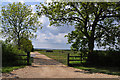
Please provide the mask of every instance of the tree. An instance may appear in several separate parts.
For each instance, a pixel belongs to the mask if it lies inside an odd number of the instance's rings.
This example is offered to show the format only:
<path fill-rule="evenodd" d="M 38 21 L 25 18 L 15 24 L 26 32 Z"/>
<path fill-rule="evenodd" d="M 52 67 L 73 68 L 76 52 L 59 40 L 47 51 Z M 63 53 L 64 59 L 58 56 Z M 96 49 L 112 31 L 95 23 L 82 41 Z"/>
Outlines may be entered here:
<path fill-rule="evenodd" d="M 31 40 L 30 40 L 26 38 L 22 38 L 21 37 L 20 42 L 21 46 L 20 44 L 20 49 L 26 52 L 31 52 L 33 47 Z"/>
<path fill-rule="evenodd" d="M 40 15 L 45 15 L 49 18 L 50 22 L 50 25 L 59 26 L 61 26 L 61 24 L 66 24 L 75 26 L 75 31 L 73 31 L 67 35 L 65 36 L 68 37 L 68 43 L 72 43 L 72 48 L 78 50 L 83 49 L 81 48 L 88 49 L 89 53 L 89 54 L 93 53 L 95 42 L 97 43 L 97 46 L 107 46 L 107 45 L 115 47 L 118 42 L 118 35 L 120 35 L 120 23 L 119 25 L 120 17 L 120 7 L 119 3 L 98 2 L 99 3 L 91 2 L 65 2 L 61 3 L 57 2 L 51 2 L 53 3 L 48 3 L 47 6 L 43 4 L 39 4 L 41 5 L 37 7 L 38 9 L 37 14 Z"/>
<path fill-rule="evenodd" d="M 36 33 L 37 27 L 36 28 L 37 24 L 39 26 L 38 18 L 36 14 L 31 12 L 33 11 L 32 10 L 30 6 L 26 5 L 25 4 L 25 3 L 22 4 L 21 2 L 17 3 L 14 2 L 13 4 L 8 4 L 7 6 L 3 6 L 2 9 L 2 30 L 1 30 L 3 37 L 5 37 L 8 39 L 6 40 L 10 42 L 12 41 L 18 45 L 20 48 L 20 39 L 23 38 L 32 38 L 36 36 L 34 33 L 35 31 Z"/>

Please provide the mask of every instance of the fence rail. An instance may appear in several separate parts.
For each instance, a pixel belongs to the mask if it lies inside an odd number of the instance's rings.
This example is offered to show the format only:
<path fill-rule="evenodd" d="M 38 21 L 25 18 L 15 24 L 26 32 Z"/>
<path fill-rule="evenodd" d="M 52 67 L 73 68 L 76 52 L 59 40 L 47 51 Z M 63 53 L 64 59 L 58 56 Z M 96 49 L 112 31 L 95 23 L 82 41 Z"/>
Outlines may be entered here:
<path fill-rule="evenodd" d="M 71 57 L 82 57 L 80 56 L 68 56 Z"/>
<path fill-rule="evenodd" d="M 30 63 L 30 52 L 27 52 L 27 55 L 15 55 L 18 56 L 26 56 L 28 58 L 24 59 L 16 59 L 19 60 L 23 60 L 27 61 L 27 65 L 31 64 Z"/>
<path fill-rule="evenodd" d="M 28 56 L 26 55 L 15 55 L 18 56 Z"/>
<path fill-rule="evenodd" d="M 70 56 L 70 54 L 68 52 L 67 59 L 67 65 L 70 66 L 70 63 L 68 62 L 73 61 L 81 61 L 82 64 L 82 61 L 86 59 L 87 56 L 82 55 L 82 54 L 79 56 Z M 70 57 L 74 57 L 75 58 L 80 57 L 80 59 L 70 59 Z"/>

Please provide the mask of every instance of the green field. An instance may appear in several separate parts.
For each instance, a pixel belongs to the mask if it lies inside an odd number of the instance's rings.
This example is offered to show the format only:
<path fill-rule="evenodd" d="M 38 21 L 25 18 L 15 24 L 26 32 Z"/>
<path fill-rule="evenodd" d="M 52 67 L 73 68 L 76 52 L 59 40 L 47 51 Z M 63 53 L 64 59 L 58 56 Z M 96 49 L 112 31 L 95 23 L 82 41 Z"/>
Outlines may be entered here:
<path fill-rule="evenodd" d="M 44 54 L 49 57 L 54 59 L 66 65 L 67 65 L 67 59 L 68 54 L 69 52 L 70 56 L 80 56 L 80 54 L 78 53 L 76 53 L 72 51 L 58 50 L 53 50 L 53 52 L 46 52 L 46 50 L 40 50 L 42 51 L 38 51 L 43 54 Z M 71 61 L 68 63 L 73 64 L 78 64 L 82 62 L 80 61 Z M 78 57 L 76 58 L 74 57 L 70 57 L 70 60 L 74 60 L 75 59 L 80 60 L 82 58 Z M 86 61 L 81 61 L 84 63 Z M 86 58 L 87 60 L 87 57 Z"/>
<path fill-rule="evenodd" d="M 38 51 L 43 54 L 44 54 L 49 57 L 54 59 L 66 65 L 67 65 L 67 53 L 71 52 L 69 51 L 63 51 L 63 52 L 59 50 L 55 50 L 52 52 L 46 52 L 46 50 L 40 50 L 42 51 Z"/>
<path fill-rule="evenodd" d="M 88 73 L 102 73 L 114 75 L 120 75 L 120 68 L 118 67 L 109 67 L 101 66 L 89 65 L 85 65 L 83 64 L 82 66 L 81 62 L 82 61 L 70 61 L 69 64 L 70 62 L 71 66 L 76 68 L 81 69 L 88 71 L 90 72 Z M 77 53 L 76 53 L 72 51 L 58 50 L 53 50 L 53 52 L 46 52 L 46 50 L 42 50 L 38 51 L 42 54 L 43 54 L 47 56 L 60 62 L 66 65 L 67 65 L 67 55 L 69 52 L 71 56 L 77 56 L 81 54 Z M 86 62 L 85 59 L 82 63 L 85 63 Z M 75 58 L 71 58 L 69 59 L 73 59 Z M 80 59 L 79 57 L 78 59 Z M 86 58 L 87 60 L 87 57 Z"/>

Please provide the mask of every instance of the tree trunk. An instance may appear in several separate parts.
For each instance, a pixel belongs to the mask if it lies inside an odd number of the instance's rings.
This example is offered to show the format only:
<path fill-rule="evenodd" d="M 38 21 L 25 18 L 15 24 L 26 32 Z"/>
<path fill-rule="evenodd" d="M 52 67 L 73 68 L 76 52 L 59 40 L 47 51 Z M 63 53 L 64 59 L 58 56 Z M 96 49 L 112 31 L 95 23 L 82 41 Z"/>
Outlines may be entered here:
<path fill-rule="evenodd" d="M 89 47 L 88 58 L 88 63 L 91 63 L 92 61 L 92 56 L 91 56 L 93 52 L 94 46 L 94 39 L 90 39 L 92 40 L 89 40 L 88 47 Z"/>
<path fill-rule="evenodd" d="M 94 40 L 90 40 L 88 45 L 89 49 L 89 54 L 92 54 L 93 53 L 94 45 Z"/>
<path fill-rule="evenodd" d="M 20 51 L 20 40 L 18 38 L 18 48 Z"/>
<path fill-rule="evenodd" d="M 17 40 L 18 44 L 18 48 L 20 51 L 20 37 L 18 32 L 18 42 Z"/>

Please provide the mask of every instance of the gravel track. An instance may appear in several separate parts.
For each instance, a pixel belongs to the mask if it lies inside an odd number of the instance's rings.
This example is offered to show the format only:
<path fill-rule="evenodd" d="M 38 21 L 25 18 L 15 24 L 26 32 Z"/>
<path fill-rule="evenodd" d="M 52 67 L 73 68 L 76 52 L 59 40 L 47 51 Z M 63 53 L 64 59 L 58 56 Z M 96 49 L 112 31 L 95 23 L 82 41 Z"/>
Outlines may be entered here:
<path fill-rule="evenodd" d="M 7 74 L 3 74 L 2 77 L 5 78 L 17 78 L 15 77 L 24 78 L 116 78 L 120 77 L 120 76 L 112 75 L 105 74 L 99 73 L 90 73 L 87 71 L 82 70 L 70 67 L 68 67 L 64 65 L 63 64 L 56 61 L 44 55 L 37 52 L 34 52 L 30 54 L 35 54 L 36 56 L 34 58 L 34 63 L 33 61 L 32 66 L 27 66 L 24 68 L 19 69 L 15 70 L 14 69 L 11 73 Z"/>

